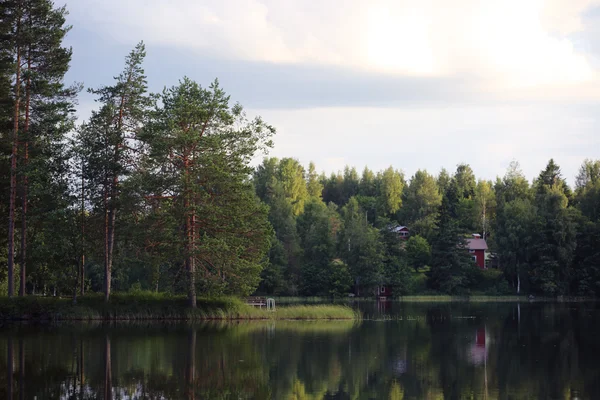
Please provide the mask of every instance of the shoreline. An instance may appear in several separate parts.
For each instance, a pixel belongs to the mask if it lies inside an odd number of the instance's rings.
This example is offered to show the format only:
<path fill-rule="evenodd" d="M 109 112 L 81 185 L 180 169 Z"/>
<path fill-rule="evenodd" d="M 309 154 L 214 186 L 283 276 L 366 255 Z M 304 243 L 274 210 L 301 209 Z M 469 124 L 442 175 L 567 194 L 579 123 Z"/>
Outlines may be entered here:
<path fill-rule="evenodd" d="M 103 297 L 98 295 L 84 296 L 74 304 L 71 298 L 39 297 L 31 296 L 20 298 L 0 298 L 0 321 L 38 321 L 42 322 L 63 321 L 233 321 L 256 320 L 361 320 L 360 312 L 346 305 L 329 304 L 317 305 L 293 305 L 277 306 L 274 311 L 269 311 L 245 304 L 242 300 L 235 298 L 198 299 L 198 307 L 194 309 L 188 308 L 186 297 L 155 294 L 114 294 L 109 303 L 104 302 Z"/>

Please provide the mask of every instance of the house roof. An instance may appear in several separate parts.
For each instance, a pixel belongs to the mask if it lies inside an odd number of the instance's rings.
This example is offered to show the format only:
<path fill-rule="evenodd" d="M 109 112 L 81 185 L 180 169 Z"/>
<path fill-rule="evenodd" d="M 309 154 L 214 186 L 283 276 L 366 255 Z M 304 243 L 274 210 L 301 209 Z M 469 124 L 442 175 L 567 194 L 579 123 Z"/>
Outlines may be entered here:
<path fill-rule="evenodd" d="M 470 250 L 487 250 L 488 248 L 485 239 L 469 238 L 471 239 L 466 239 L 467 244 L 467 248 Z"/>
<path fill-rule="evenodd" d="M 408 227 L 404 226 L 397 226 L 391 229 L 392 232 L 399 232 L 405 229 L 408 230 Z"/>

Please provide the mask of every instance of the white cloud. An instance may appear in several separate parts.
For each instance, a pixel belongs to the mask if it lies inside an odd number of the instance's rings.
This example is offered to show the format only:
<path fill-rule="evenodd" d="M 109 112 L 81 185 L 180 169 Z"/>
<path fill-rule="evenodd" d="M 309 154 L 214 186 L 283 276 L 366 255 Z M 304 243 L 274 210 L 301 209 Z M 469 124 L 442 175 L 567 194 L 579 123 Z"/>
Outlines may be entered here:
<path fill-rule="evenodd" d="M 593 80 L 595 73 L 585 54 L 577 53 L 567 35 L 582 29 L 581 14 L 597 0 L 454 0 L 417 0 L 402 2 L 391 0 L 376 0 L 372 1 L 348 0 L 343 2 L 284 0 L 129 0 L 125 2 L 113 0 L 80 0 L 69 6 L 75 19 L 92 22 L 116 39 L 136 41 L 143 38 L 150 43 L 209 51 L 222 57 L 279 63 L 305 63 L 330 64 L 397 74 L 439 76 L 467 73 L 492 79 L 496 85 L 519 87 L 551 84 L 565 85 Z"/>

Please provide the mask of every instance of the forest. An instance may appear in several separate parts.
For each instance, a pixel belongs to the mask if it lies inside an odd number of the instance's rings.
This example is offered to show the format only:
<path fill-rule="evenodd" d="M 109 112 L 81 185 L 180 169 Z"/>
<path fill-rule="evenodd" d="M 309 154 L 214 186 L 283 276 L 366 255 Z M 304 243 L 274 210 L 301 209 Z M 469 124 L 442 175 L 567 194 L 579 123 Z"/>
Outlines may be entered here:
<path fill-rule="evenodd" d="M 249 118 L 241 105 L 232 101 L 216 80 L 204 86 L 186 77 L 159 93 L 150 93 L 143 66 L 146 50 L 142 41 L 126 56 L 122 70 L 105 86 L 86 89 L 96 97 L 96 107 L 84 123 L 77 123 L 78 96 L 85 84 L 64 82 L 73 51 L 62 44 L 71 27 L 66 24 L 67 9 L 47 0 L 2 1 L 0 12 L 0 214 L 0 265 L 0 291 L 8 296 L 43 295 L 80 296 L 90 292 L 103 293 L 107 302 L 112 292 L 150 291 L 186 295 L 192 308 L 198 296 L 246 295 L 254 294 L 343 297 L 353 293 L 369 297 L 377 285 L 392 286 L 394 295 L 419 294 L 523 294 L 589 296 L 600 294 L 600 160 L 583 160 L 573 188 L 569 187 L 558 165 L 551 159 L 531 183 L 515 162 L 496 180 L 477 179 L 468 163 L 432 174 L 422 169 L 410 177 L 392 166 L 382 171 L 346 169 L 328 176 L 311 163 L 307 169 L 296 159 L 267 157 L 276 129 L 259 117 Z M 475 232 L 489 243 L 490 269 L 477 269 L 465 248 L 465 239 Z M 399 225 L 410 228 L 410 238 L 403 242 L 393 231 Z"/>

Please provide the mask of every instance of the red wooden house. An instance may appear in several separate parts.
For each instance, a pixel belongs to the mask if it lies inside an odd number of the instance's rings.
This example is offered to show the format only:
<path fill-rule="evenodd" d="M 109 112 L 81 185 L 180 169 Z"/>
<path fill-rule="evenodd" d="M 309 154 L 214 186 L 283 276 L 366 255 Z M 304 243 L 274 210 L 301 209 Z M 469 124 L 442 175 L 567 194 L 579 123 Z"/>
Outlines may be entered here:
<path fill-rule="evenodd" d="M 467 248 L 474 261 L 478 267 L 482 269 L 486 268 L 485 263 L 485 254 L 488 248 L 485 239 L 481 238 L 481 235 L 477 234 L 473 234 L 473 237 L 466 240 L 467 242 Z"/>
<path fill-rule="evenodd" d="M 405 226 L 396 226 L 392 228 L 391 231 L 397 234 L 400 239 L 405 240 L 409 238 L 410 234 L 410 233 L 409 229 Z"/>

